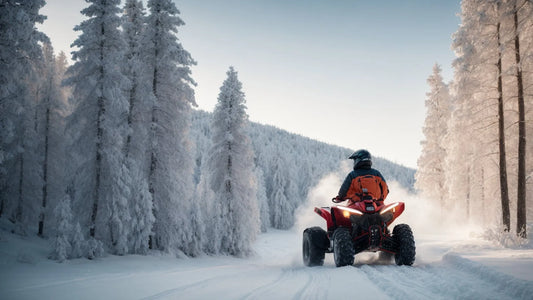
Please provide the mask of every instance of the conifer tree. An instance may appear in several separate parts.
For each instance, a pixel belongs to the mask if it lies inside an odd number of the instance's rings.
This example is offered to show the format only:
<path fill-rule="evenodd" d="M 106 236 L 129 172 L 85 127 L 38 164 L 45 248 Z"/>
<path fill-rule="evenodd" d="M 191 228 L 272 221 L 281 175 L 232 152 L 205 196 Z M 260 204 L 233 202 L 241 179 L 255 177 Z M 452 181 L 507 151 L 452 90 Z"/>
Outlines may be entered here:
<path fill-rule="evenodd" d="M 504 231 L 510 231 L 514 214 L 511 213 L 516 199 L 516 231 L 519 236 L 525 233 L 527 199 L 526 195 L 529 151 L 526 143 L 527 115 L 530 93 L 526 90 L 531 87 L 531 54 L 533 49 L 531 39 L 532 6 L 530 1 L 515 0 L 505 1 L 464 0 L 461 4 L 461 25 L 454 37 L 453 47 L 458 57 L 454 62 L 455 74 L 453 89 L 455 99 L 449 128 L 450 132 L 447 138 L 446 176 L 449 189 L 448 200 L 461 203 L 462 199 L 466 199 L 467 206 L 479 205 L 474 210 L 484 220 L 500 220 Z M 495 194 L 499 195 L 498 199 L 490 196 Z"/>
<path fill-rule="evenodd" d="M 9 0 L 0 2 L 0 148 L 0 217 L 5 216 L 23 228 L 23 222 L 28 224 L 30 212 L 34 205 L 28 201 L 33 201 L 26 192 L 32 193 L 36 190 L 29 178 L 28 170 L 37 172 L 35 164 L 38 160 L 34 151 L 35 147 L 31 150 L 35 137 L 34 129 L 35 124 L 36 86 L 36 66 L 39 62 L 41 57 L 41 49 L 38 43 L 48 39 L 44 34 L 36 30 L 36 24 L 44 21 L 45 17 L 39 14 L 39 10 L 45 4 L 45 0 Z M 33 174 L 34 179 L 40 174 Z M 28 162 L 29 156 L 32 161 Z"/>
<path fill-rule="evenodd" d="M 423 129 L 425 139 L 422 143 L 422 153 L 418 161 L 418 169 L 416 175 L 416 187 L 421 190 L 423 194 L 430 199 L 444 206 L 444 199 L 446 195 L 445 178 L 445 165 L 444 160 L 446 156 L 446 152 L 443 140 L 447 133 L 448 123 L 451 116 L 451 99 L 447 85 L 443 81 L 440 65 L 435 64 L 433 68 L 433 72 L 427 81 L 430 88 L 430 93 L 428 91 L 425 105 L 427 110 L 425 123 Z"/>
<path fill-rule="evenodd" d="M 57 223 L 55 232 L 55 236 L 52 240 L 52 251 L 51 258 L 62 262 L 68 259 L 81 257 L 84 253 L 85 242 L 81 233 L 79 224 L 75 221 L 71 207 L 70 197 L 66 194 L 57 204 L 53 216 Z"/>
<path fill-rule="evenodd" d="M 269 198 L 270 216 L 270 224 L 277 229 L 289 229 L 293 224 L 292 214 L 296 203 L 293 202 L 293 198 L 288 197 L 288 187 L 290 183 L 290 179 L 289 175 L 290 171 L 286 166 L 288 165 L 287 161 L 282 156 L 281 151 L 278 147 L 277 152 L 272 161 L 272 175 Z"/>
<path fill-rule="evenodd" d="M 268 203 L 268 199 L 266 193 L 265 182 L 263 172 L 260 168 L 256 166 L 255 170 L 255 174 L 257 185 L 257 196 L 259 209 L 260 213 L 261 227 L 261 232 L 267 232 L 268 228 L 271 227 L 270 218 L 270 211 Z"/>
<path fill-rule="evenodd" d="M 236 71 L 231 67 L 227 73 L 227 78 L 221 87 L 214 113 L 212 127 L 212 144 L 209 154 L 208 165 L 209 171 L 208 182 L 216 197 L 217 208 L 215 218 L 219 223 L 219 231 L 216 237 L 221 253 L 239 256 L 244 256 L 251 253 L 251 246 L 259 231 L 260 220 L 254 171 L 253 151 L 247 129 L 248 117 L 246 113 L 245 99 L 241 83 L 238 79 Z"/>
<path fill-rule="evenodd" d="M 47 216 L 51 214 L 50 207 L 54 207 L 55 203 L 64 196 L 64 176 L 63 167 L 66 163 L 64 156 L 64 117 L 67 113 L 67 91 L 61 86 L 67 66 L 66 56 L 62 51 L 57 58 L 50 43 L 46 42 L 43 45 L 43 61 L 40 74 L 39 101 L 36 112 L 39 144 L 40 159 L 42 179 L 40 206 L 38 227 L 38 235 L 42 236 L 46 236 L 45 223 L 48 223 Z"/>
<path fill-rule="evenodd" d="M 152 197 L 148 189 L 148 161 L 147 153 L 148 149 L 149 115 L 153 106 L 153 96 L 148 74 L 148 67 L 141 54 L 142 50 L 141 42 L 145 29 L 145 22 L 144 9 L 141 1 L 133 0 L 128 0 L 125 4 L 122 24 L 124 39 L 127 45 L 126 50 L 124 68 L 124 73 L 132 83 L 126 93 L 128 101 L 128 112 L 127 121 L 128 131 L 125 143 L 124 152 L 126 162 L 132 181 L 130 199 L 131 218 L 130 251 L 134 253 L 147 253 L 149 237 L 152 231 L 154 221 Z"/>
<path fill-rule="evenodd" d="M 142 56 L 148 67 L 147 79 L 151 84 L 151 90 L 154 98 L 150 114 L 149 151 L 149 190 L 152 196 L 155 220 L 153 234 L 150 239 L 152 248 L 166 251 L 179 250 L 191 255 L 194 251 L 190 248 L 193 229 L 190 225 L 191 214 L 195 214 L 191 203 L 194 190 L 193 182 L 194 166 L 189 135 L 191 106 L 196 105 L 192 86 L 196 84 L 191 77 L 190 65 L 196 64 L 188 52 L 183 48 L 176 35 L 179 26 L 184 24 L 173 1 L 169 0 L 149 0 L 147 6 L 151 14 L 147 18 L 147 26 L 142 42 L 143 51 Z"/>
<path fill-rule="evenodd" d="M 525 99 L 524 74 L 523 68 L 524 64 L 523 59 L 524 49 L 520 42 L 520 36 L 530 36 L 529 42 L 530 44 L 533 22 L 530 20 L 533 12 L 533 3 L 526 1 L 520 1 L 514 0 L 512 9 L 513 25 L 515 63 L 517 100 L 518 104 L 518 151 L 517 206 L 517 225 L 516 229 L 517 235 L 523 238 L 527 238 L 527 217 L 526 194 L 526 138 L 526 120 L 525 116 L 526 112 Z M 519 14 L 525 16 L 525 18 L 519 22 Z M 522 6 L 523 13 L 520 12 L 521 7 L 518 5 Z M 519 5 L 517 2 L 521 2 Z"/>
<path fill-rule="evenodd" d="M 116 254 L 123 254 L 128 251 L 127 238 L 129 233 L 127 225 L 130 221 L 128 202 L 131 184 L 129 172 L 124 159 L 123 150 L 124 140 L 127 135 L 127 120 L 128 102 L 123 92 L 129 87 L 129 80 L 122 74 L 121 65 L 123 61 L 125 45 L 119 30 L 119 0 L 88 0 L 89 6 L 81 12 L 89 18 L 74 28 L 82 33 L 72 45 L 80 48 L 73 53 L 74 65 L 69 68 L 69 77 L 66 82 L 73 86 L 75 108 L 70 118 L 69 131 L 72 135 L 71 146 L 72 160 L 76 165 L 74 206 L 78 209 L 76 213 L 82 224 L 89 228 L 89 258 L 101 253 L 102 242 Z"/>

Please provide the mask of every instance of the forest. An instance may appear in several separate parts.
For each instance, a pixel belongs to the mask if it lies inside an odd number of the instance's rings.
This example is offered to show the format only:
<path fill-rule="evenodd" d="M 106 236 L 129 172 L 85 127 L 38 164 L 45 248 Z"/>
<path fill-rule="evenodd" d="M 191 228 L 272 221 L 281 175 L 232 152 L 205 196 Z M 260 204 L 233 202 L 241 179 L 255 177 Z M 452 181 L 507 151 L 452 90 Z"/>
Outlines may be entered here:
<path fill-rule="evenodd" d="M 486 228 L 497 227 L 498 232 L 513 232 L 515 236 L 526 239 L 528 232 L 527 216 L 533 214 L 533 13 L 532 1 L 516 0 L 500 1 L 462 0 L 461 5 L 461 25 L 453 36 L 452 48 L 457 56 L 453 63 L 454 77 L 450 83 L 444 83 L 439 64 L 435 66 L 427 81 L 430 89 L 426 99 L 427 114 L 423 130 L 425 137 L 416 175 L 416 188 L 428 199 L 441 207 L 442 211 L 454 211 L 460 222 L 480 224 Z"/>
<path fill-rule="evenodd" d="M 81 257 L 94 258 L 107 254 L 148 254 L 158 251 L 195 257 L 201 254 L 247 256 L 257 235 L 271 228 L 288 229 L 293 226 L 295 209 L 306 201 L 308 192 L 323 176 L 339 170 L 353 150 L 326 144 L 273 127 L 250 122 L 246 113 L 246 99 L 236 70 L 230 67 L 220 89 L 217 106 L 212 113 L 197 110 L 191 68 L 196 62 L 180 42 L 178 27 L 185 25 L 174 2 L 170 0 L 149 0 L 145 8 L 142 1 L 127 0 L 122 7 L 119 0 L 87 0 L 88 5 L 81 13 L 87 18 L 74 28 L 80 34 L 72 45 L 76 47 L 70 64 L 65 52 L 55 53 L 46 35 L 35 28 L 47 18 L 38 12 L 46 4 L 44 0 L 10 0 L 1 2 L 0 29 L 0 221 L 8 222 L 16 235 L 37 235 L 51 242 L 53 251 L 49 257 L 59 261 Z M 407 189 L 413 191 L 415 171 L 376 157 L 375 165 L 388 180 L 398 182 Z"/>

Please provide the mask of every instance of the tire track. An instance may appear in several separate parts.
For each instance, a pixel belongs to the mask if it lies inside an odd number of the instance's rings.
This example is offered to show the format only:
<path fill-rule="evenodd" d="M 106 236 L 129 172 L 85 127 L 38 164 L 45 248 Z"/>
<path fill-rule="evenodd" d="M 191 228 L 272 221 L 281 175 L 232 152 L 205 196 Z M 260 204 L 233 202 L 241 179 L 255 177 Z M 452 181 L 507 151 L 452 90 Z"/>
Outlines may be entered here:
<path fill-rule="evenodd" d="M 249 299 L 260 299 L 269 298 L 274 291 L 279 291 L 279 286 L 286 282 L 286 279 L 290 278 L 290 270 L 285 270 L 281 269 L 281 273 L 272 281 L 253 290 L 243 297 L 242 299 L 248 300 Z"/>
<path fill-rule="evenodd" d="M 212 283 L 216 283 L 217 286 L 222 282 L 235 280 L 235 277 L 257 273 L 261 268 L 260 266 L 250 265 L 248 266 L 241 266 L 239 269 L 234 266 L 221 266 L 210 268 L 204 268 L 196 270 L 182 271 L 184 272 L 177 271 L 171 272 L 180 274 L 185 273 L 201 272 L 204 273 L 209 271 L 212 273 L 209 277 L 186 284 L 178 285 L 172 288 L 164 290 L 152 295 L 142 298 L 144 300 L 167 299 L 176 297 L 170 297 L 179 293 L 181 299 L 187 291 L 194 290 L 208 286 Z M 196 278 L 196 276 L 189 275 L 193 278 Z M 224 269 L 229 269 L 229 272 Z"/>
<path fill-rule="evenodd" d="M 359 267 L 371 281 L 379 285 L 387 295 L 394 299 L 523 299 L 530 299 L 533 294 L 533 283 L 514 278 L 460 257 L 445 257 L 442 262 L 435 265 L 424 265 L 412 267 L 400 266 L 377 266 L 367 265 Z"/>
<path fill-rule="evenodd" d="M 306 271 L 304 268 L 305 272 L 302 272 L 308 275 L 308 279 L 305 285 L 294 295 L 293 299 L 327 299 L 327 294 L 326 289 L 323 288 L 324 285 L 329 286 L 330 277 L 326 276 L 327 272 L 317 272 L 313 270 L 307 269 Z"/>

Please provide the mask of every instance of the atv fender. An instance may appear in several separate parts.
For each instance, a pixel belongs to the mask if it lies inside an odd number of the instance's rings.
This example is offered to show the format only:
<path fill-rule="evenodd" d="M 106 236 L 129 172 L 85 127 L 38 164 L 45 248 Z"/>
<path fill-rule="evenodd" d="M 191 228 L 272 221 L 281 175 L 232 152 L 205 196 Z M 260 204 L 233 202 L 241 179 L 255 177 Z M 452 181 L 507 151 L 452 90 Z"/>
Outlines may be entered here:
<path fill-rule="evenodd" d="M 326 220 L 327 226 L 328 231 L 332 230 L 336 227 L 335 226 L 330 210 L 329 212 L 329 207 L 324 207 L 318 208 L 320 207 L 315 207 L 315 213 L 316 213 L 320 216 Z"/>
<path fill-rule="evenodd" d="M 381 215 L 383 215 L 384 216 L 386 220 L 386 225 L 388 226 L 398 217 L 402 214 L 405 208 L 405 204 L 402 202 L 395 202 L 397 203 L 392 203 L 385 206 L 381 211 Z M 387 219 L 386 215 L 390 215 Z"/>

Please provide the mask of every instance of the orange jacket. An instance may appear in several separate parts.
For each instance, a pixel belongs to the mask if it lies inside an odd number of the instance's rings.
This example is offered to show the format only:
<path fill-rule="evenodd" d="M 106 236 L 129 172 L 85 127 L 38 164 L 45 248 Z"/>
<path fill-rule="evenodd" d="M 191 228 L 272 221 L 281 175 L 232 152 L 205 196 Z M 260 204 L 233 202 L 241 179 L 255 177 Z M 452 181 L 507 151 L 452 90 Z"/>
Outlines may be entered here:
<path fill-rule="evenodd" d="M 385 200 L 389 191 L 388 186 L 384 178 L 379 171 L 371 168 L 358 168 L 349 173 L 341 187 L 338 194 L 341 199 L 350 199 L 353 201 L 360 201 L 364 199 Z"/>

